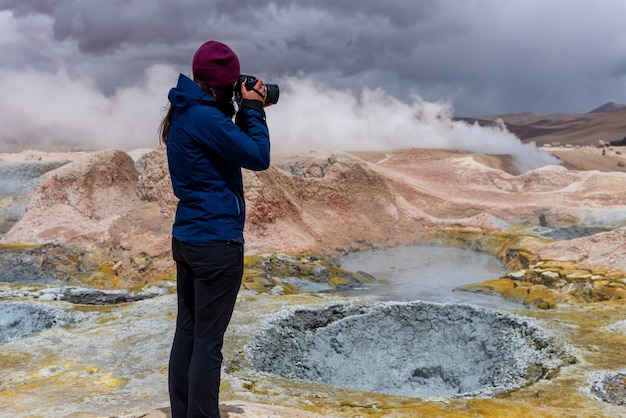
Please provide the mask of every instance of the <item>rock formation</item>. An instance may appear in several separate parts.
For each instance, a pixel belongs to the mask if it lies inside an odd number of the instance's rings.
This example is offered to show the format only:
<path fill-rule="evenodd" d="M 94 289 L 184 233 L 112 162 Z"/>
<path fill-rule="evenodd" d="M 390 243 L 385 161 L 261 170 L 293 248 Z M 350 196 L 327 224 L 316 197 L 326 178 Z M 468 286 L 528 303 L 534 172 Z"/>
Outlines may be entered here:
<path fill-rule="evenodd" d="M 440 150 L 406 150 L 384 153 L 352 153 L 332 151 L 319 151 L 297 156 L 279 156 L 270 169 L 262 172 L 244 172 L 248 210 L 246 233 L 248 254 L 267 252 L 314 252 L 337 254 L 358 250 L 424 243 L 459 246 L 484 251 L 506 260 L 506 252 L 521 243 L 533 254 L 532 262 L 542 259 L 571 261 L 592 269 L 626 271 L 624 239 L 626 235 L 621 227 L 626 225 L 626 174 L 621 172 L 573 171 L 560 166 L 549 166 L 515 175 L 509 157 Z M 44 259 L 49 251 L 34 250 L 41 266 L 55 264 L 54 279 L 63 281 L 79 272 L 109 271 L 111 287 L 129 287 L 171 272 L 172 264 L 169 259 L 170 232 L 176 201 L 171 191 L 164 148 L 157 148 L 133 158 L 123 151 L 107 150 L 87 154 L 49 170 L 33 183 L 23 182 L 23 187 L 2 200 L 3 213 L 18 213 L 18 220 L 2 238 L 0 243 L 11 248 L 20 245 L 57 246 L 54 261 Z M 574 227 L 605 234 L 554 241 L 547 238 L 547 232 Z M 497 232 L 516 236 L 507 243 L 493 241 Z M 64 248 L 71 263 L 60 261 Z"/>

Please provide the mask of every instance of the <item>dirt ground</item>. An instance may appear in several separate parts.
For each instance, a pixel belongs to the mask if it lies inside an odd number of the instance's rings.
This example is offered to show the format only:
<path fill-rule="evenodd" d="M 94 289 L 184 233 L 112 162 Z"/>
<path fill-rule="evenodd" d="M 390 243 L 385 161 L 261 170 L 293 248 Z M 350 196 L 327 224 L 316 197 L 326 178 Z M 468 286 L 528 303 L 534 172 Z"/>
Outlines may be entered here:
<path fill-rule="evenodd" d="M 626 166 L 620 166 L 620 162 L 626 162 L 626 147 L 612 147 L 600 148 L 588 146 L 589 147 L 571 148 L 554 148 L 547 147 L 543 149 L 561 159 L 565 167 L 571 170 L 583 171 L 596 170 L 603 172 L 610 172 L 615 171 L 622 172 L 626 171 Z"/>
<path fill-rule="evenodd" d="M 220 403 L 220 414 L 222 418 L 324 418 L 321 415 L 296 409 L 278 406 L 257 404 L 245 402 L 234 402 Z M 170 407 L 147 412 L 147 413 L 124 418 L 172 418 Z"/>

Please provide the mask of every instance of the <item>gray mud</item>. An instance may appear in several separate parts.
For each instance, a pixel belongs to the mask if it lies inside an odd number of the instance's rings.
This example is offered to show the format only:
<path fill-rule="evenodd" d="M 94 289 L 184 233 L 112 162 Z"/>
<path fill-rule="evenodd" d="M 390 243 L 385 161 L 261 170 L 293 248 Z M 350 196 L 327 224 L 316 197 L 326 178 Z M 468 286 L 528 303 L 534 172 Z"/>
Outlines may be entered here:
<path fill-rule="evenodd" d="M 508 313 L 471 305 L 415 302 L 411 303 L 382 303 L 367 307 L 349 304 L 317 309 L 296 309 L 283 314 L 258 335 L 250 347 L 252 363 L 256 370 L 286 377 L 304 379 L 352 389 L 412 397 L 493 396 L 553 375 L 571 359 L 561 345 L 530 320 Z"/>
<path fill-rule="evenodd" d="M 68 311 L 50 304 L 42 303 L 36 304 L 21 302 L 0 301 L 0 344 L 12 339 L 44 330 L 56 326 L 60 326 L 75 322 L 83 319 L 84 315 Z"/>
<path fill-rule="evenodd" d="M 604 402 L 620 406 L 626 406 L 626 371 L 622 370 L 617 372 L 610 372 L 608 371 L 603 373 L 591 381 L 591 385 L 590 390 L 593 397 Z"/>

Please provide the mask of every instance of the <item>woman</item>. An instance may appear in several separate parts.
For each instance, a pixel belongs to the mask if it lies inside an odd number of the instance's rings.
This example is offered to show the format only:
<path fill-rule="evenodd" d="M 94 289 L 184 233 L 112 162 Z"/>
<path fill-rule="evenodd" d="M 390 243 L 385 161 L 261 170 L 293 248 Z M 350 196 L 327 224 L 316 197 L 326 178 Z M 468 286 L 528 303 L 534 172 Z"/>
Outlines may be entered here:
<path fill-rule="evenodd" d="M 234 84 L 240 77 L 240 65 L 236 54 L 227 46 L 217 41 L 207 41 L 197 50 L 192 61 L 193 81 L 181 73 L 176 87 L 169 91 L 170 108 L 161 126 L 161 138 L 166 144 L 169 169 L 174 193 L 179 200 L 172 232 L 172 251 L 177 270 L 178 314 L 169 365 L 169 390 L 173 418 L 192 417 L 219 417 L 218 400 L 223 338 L 233 311 L 243 272 L 245 208 L 241 168 L 263 170 L 268 168 L 270 161 L 270 145 L 264 110 L 265 87 L 259 78 L 253 90 L 241 86 L 241 99 L 234 123 L 235 109 L 233 102 Z"/>

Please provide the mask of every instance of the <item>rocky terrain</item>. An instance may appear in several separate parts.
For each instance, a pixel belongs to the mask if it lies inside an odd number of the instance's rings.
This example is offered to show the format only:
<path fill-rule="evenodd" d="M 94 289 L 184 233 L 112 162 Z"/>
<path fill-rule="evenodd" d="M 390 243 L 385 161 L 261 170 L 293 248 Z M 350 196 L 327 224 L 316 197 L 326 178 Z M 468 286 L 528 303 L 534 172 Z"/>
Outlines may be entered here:
<path fill-rule="evenodd" d="M 265 172 L 245 172 L 248 213 L 246 232 L 247 252 L 344 254 L 348 252 L 405 245 L 431 243 L 481 250 L 499 257 L 515 270 L 540 261 L 571 262 L 608 281 L 600 293 L 610 292 L 609 298 L 620 296 L 623 290 L 611 271 L 626 271 L 623 242 L 625 233 L 626 174 L 620 171 L 621 151 L 588 147 L 580 150 L 564 149 L 552 151 L 563 160 L 565 165 L 554 165 L 516 175 L 508 157 L 440 150 L 407 150 L 382 153 L 357 153 L 318 151 L 295 157 L 282 156 Z M 11 227 L 0 242 L 13 251 L 3 253 L 14 261 L 24 257 L 36 257 L 39 263 L 17 263 L 18 271 L 5 269 L 3 275 L 18 277 L 40 276 L 38 280 L 68 281 L 114 288 L 129 288 L 170 275 L 169 234 L 175 206 L 162 147 L 142 154 L 135 162 L 128 153 L 112 149 L 87 154 L 28 182 L 3 200 L 4 222 Z M 574 171 L 563 166 L 599 159 L 616 171 Z M 555 241 L 547 239 L 560 234 L 572 239 Z M 588 296 L 568 292 L 564 298 Z M 535 280 L 529 272 L 526 282 Z"/>
<path fill-rule="evenodd" d="M 624 394 L 611 389 L 622 385 L 626 360 L 617 354 L 626 347 L 626 333 L 620 323 L 626 310 L 626 175 L 622 148 L 593 141 L 582 147 L 549 146 L 540 151 L 558 157 L 562 163 L 520 173 L 511 157 L 448 150 L 414 149 L 373 152 L 315 151 L 299 155 L 276 155 L 267 172 L 244 172 L 248 217 L 246 229 L 246 276 L 227 345 L 223 394 L 225 416 L 412 416 L 420 411 L 441 416 L 530 416 L 561 416 L 616 416 L 623 413 Z M 0 299 L 29 304 L 47 302 L 87 317 L 56 315 L 50 321 L 74 325 L 73 338 L 60 326 L 0 345 L 0 363 L 5 377 L 0 378 L 0 416 L 86 416 L 167 416 L 164 373 L 175 312 L 169 234 L 176 203 L 168 177 L 164 148 L 126 152 L 118 150 L 72 153 L 45 153 L 32 150 L 0 155 L 3 179 L 0 183 L 1 271 Z M 280 378 L 261 379 L 251 371 L 246 349 L 256 329 L 294 304 L 323 308 L 344 301 L 328 295 L 309 295 L 280 279 L 294 271 L 328 281 L 330 287 L 368 279 L 339 270 L 333 258 L 346 253 L 417 244 L 441 245 L 480 251 L 496 256 L 512 271 L 506 277 L 465 287 L 466 291 L 496 293 L 536 308 L 521 315 L 542 321 L 576 352 L 560 372 L 541 373 L 526 386 L 488 398 L 428 400 L 337 389 Z"/>

